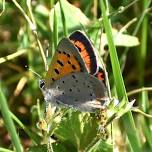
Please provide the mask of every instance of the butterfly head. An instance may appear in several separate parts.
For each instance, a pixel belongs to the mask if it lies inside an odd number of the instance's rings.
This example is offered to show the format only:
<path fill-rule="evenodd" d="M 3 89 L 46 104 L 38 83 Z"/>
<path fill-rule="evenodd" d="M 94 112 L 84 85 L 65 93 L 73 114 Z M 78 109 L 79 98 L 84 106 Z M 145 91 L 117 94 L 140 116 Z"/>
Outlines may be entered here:
<path fill-rule="evenodd" d="M 44 79 L 40 79 L 39 82 L 39 86 L 44 96 L 46 101 L 48 101 L 48 97 L 50 94 L 50 92 L 48 88 L 47 90 L 46 84 Z"/>
<path fill-rule="evenodd" d="M 40 79 L 39 82 L 39 86 L 41 90 L 44 90 L 45 86 L 45 80 L 44 79 Z"/>

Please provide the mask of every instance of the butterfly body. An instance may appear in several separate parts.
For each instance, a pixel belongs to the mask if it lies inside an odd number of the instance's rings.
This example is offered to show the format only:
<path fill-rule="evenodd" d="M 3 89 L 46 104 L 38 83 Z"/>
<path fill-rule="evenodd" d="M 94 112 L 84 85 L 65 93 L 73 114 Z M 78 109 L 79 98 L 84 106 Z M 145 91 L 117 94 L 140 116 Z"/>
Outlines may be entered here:
<path fill-rule="evenodd" d="M 88 51 L 87 49 L 90 44 L 86 47 L 87 37 L 85 41 L 80 40 L 85 38 L 85 36 L 78 31 L 74 34 L 74 32 L 70 38 L 63 38 L 59 43 L 56 52 L 52 60 L 51 64 L 47 73 L 45 79 L 40 81 L 40 87 L 43 93 L 46 103 L 46 107 L 49 102 L 56 105 L 66 106 L 76 108 L 82 111 L 86 111 L 93 112 L 101 108 L 105 105 L 106 101 L 107 94 L 106 92 L 106 88 L 103 82 L 97 79 L 93 74 L 96 74 L 97 70 L 97 64 L 96 60 L 95 55 L 92 48 Z M 86 53 L 86 57 L 82 56 Z"/>

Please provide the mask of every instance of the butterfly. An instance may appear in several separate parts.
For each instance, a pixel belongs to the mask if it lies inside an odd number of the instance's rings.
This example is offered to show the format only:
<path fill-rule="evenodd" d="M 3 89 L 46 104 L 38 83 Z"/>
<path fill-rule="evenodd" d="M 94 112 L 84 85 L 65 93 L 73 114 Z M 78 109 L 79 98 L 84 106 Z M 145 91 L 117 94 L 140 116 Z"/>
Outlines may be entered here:
<path fill-rule="evenodd" d="M 40 81 L 40 87 L 44 96 L 46 103 L 46 107 L 50 102 L 56 106 L 65 106 L 75 108 L 81 110 L 81 111 L 94 112 L 98 109 L 102 108 L 106 103 L 107 95 L 107 91 L 105 85 L 102 80 L 104 75 L 103 71 L 99 68 L 97 64 L 97 60 L 94 49 L 91 43 L 87 37 L 81 31 L 76 31 L 70 35 L 69 38 L 62 38 L 59 43 L 48 70 L 44 79 Z"/>

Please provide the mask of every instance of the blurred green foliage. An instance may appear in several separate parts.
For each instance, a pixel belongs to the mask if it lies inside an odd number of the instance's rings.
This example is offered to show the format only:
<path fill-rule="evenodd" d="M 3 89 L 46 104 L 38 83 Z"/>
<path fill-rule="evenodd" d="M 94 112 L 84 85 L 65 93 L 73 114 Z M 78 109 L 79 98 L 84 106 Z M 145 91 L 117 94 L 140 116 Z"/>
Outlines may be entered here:
<path fill-rule="evenodd" d="M 113 133 L 107 141 L 101 139 L 97 139 L 99 125 L 95 114 L 84 113 L 73 109 L 67 110 L 59 111 L 59 115 L 52 116 L 50 124 L 52 125 L 49 133 L 42 129 L 37 123 L 45 117 L 45 103 L 41 92 L 38 85 L 39 77 L 34 74 L 28 68 L 32 69 L 44 77 L 46 72 L 37 41 L 37 39 L 41 42 L 45 55 L 48 47 L 49 55 L 46 59 L 49 64 L 57 44 L 60 39 L 68 35 L 75 30 L 81 30 L 85 32 L 92 41 L 100 58 L 102 57 L 108 72 L 110 85 L 111 89 L 112 97 L 117 97 L 112 69 L 107 44 L 108 44 L 102 22 L 100 5 L 98 0 L 85 0 L 81 1 L 77 0 L 62 0 L 58 1 L 52 0 L 49 1 L 45 0 L 26 0 L 18 1 L 19 6 L 24 10 L 23 14 L 15 4 L 15 0 L 10 1 L 6 0 L 4 12 L 0 16 L 0 84 L 4 95 L 7 101 L 10 111 L 17 117 L 16 119 L 11 115 L 15 123 L 16 129 L 20 139 L 23 148 L 31 152 L 38 151 L 45 151 L 52 148 L 54 152 L 64 151 L 66 152 L 87 151 L 91 152 L 108 151 L 114 151 L 114 149 L 119 149 L 119 151 L 131 151 L 131 147 L 126 135 L 125 127 L 119 120 L 114 121 L 113 127 L 108 129 Z M 113 29 L 113 39 L 116 46 L 125 85 L 127 91 L 131 91 L 138 88 L 144 88 L 143 91 L 139 90 L 138 94 L 134 94 L 128 99 L 136 99 L 135 105 L 140 107 L 141 110 L 151 115 L 151 94 L 147 91 L 146 87 L 151 87 L 152 83 L 151 54 L 151 41 L 152 37 L 151 20 L 151 0 L 147 1 L 138 0 L 136 1 L 127 0 L 117 1 L 111 0 L 107 2 L 110 14 L 109 15 Z M 135 131 L 139 134 L 142 151 L 152 151 L 151 130 L 151 120 L 138 114 L 134 114 L 134 120 L 137 127 Z M 14 148 L 11 141 L 10 136 L 5 128 L 4 120 L 0 112 L 0 148 L 4 148 L 13 150 Z M 26 14 L 33 23 L 31 26 L 25 16 Z M 3 0 L 0 3 L 0 9 L 3 10 Z M 47 145 L 50 135 L 52 143 Z M 134 22 L 133 18 L 138 18 Z M 38 37 L 34 33 L 36 30 Z M 41 126 L 45 128 L 45 123 Z M 110 145 L 112 140 L 114 145 Z M 125 123 L 127 127 L 130 124 Z M 134 130 L 129 131 L 134 133 Z M 30 13 L 30 6 L 32 10 Z M 36 25 L 36 28 L 32 25 Z"/>

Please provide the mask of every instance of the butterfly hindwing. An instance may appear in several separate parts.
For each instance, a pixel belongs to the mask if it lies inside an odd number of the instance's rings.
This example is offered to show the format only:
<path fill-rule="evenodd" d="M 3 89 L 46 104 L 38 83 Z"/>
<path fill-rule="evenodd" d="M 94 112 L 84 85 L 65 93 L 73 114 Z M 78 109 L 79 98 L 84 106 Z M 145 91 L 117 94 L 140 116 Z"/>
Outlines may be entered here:
<path fill-rule="evenodd" d="M 83 34 L 83 33 L 79 31 L 76 31 L 70 35 L 69 38 L 78 49 L 89 71 L 89 73 L 93 75 L 94 74 L 98 71 L 97 61 L 95 53 L 95 48 L 94 50 L 92 43 L 91 45 L 91 41 L 87 38 L 87 36 Z"/>
<path fill-rule="evenodd" d="M 65 38 L 63 38 L 59 43 L 57 47 L 57 49 L 54 55 L 50 65 L 49 68 L 48 72 L 47 72 L 45 80 L 47 84 L 45 85 L 50 85 L 52 82 L 61 78 L 70 73 L 77 72 L 88 72 L 85 64 L 78 50 L 69 39 Z"/>
<path fill-rule="evenodd" d="M 95 75 L 96 78 L 101 81 L 105 84 L 105 72 L 104 71 L 100 66 L 99 69 L 97 73 Z"/>
<path fill-rule="evenodd" d="M 56 105 L 62 105 L 72 107 L 74 107 L 81 110 L 82 111 L 86 111 L 93 112 L 97 109 L 101 108 L 105 102 L 104 97 L 105 99 L 106 94 L 106 90 L 104 84 L 97 79 L 93 76 L 87 73 L 79 72 L 75 73 L 73 73 L 65 76 L 53 82 L 53 83 L 49 88 L 45 88 L 45 90 L 43 90 L 43 94 L 44 94 L 47 104 L 50 102 L 54 103 Z M 104 100 L 97 101 L 97 98 L 103 99 Z"/>

